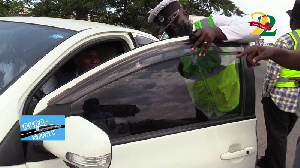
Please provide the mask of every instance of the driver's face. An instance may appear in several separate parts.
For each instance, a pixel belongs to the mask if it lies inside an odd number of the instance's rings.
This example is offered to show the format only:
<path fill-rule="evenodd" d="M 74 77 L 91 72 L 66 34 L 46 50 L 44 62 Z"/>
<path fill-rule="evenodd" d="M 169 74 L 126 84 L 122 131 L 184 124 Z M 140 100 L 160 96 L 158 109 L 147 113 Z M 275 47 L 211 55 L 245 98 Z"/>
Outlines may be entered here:
<path fill-rule="evenodd" d="M 78 67 L 78 71 L 79 73 L 83 73 L 91 69 L 100 64 L 100 57 L 98 51 L 94 50 L 89 50 L 91 51 L 86 51 L 82 53 L 79 54 L 76 59 L 75 62 L 76 63 Z"/>

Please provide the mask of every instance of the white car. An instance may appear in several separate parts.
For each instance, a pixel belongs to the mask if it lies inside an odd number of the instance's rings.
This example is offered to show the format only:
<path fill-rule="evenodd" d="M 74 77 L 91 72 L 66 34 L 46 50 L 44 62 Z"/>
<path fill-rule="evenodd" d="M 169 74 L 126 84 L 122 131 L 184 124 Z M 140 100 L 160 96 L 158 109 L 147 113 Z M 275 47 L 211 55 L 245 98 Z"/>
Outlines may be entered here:
<path fill-rule="evenodd" d="M 185 168 L 189 167 L 222 168 L 251 168 L 255 167 L 257 148 L 254 75 L 253 70 L 248 68 L 244 59 L 238 59 L 234 57 L 245 48 L 248 44 L 228 43 L 214 43 L 210 51 L 219 55 L 219 66 L 207 71 L 208 75 L 220 68 L 226 68 L 234 62 L 240 85 L 237 89 L 240 93 L 238 106 L 217 118 L 201 121 L 197 117 L 197 110 L 187 87 L 192 80 L 183 77 L 179 67 L 182 57 L 187 56 L 197 59 L 197 53 L 190 50 L 191 44 L 187 37 L 176 38 L 159 41 L 153 36 L 139 31 L 98 23 L 70 20 L 47 18 L 21 17 L 0 18 L 0 68 L 2 83 L 0 94 L 0 167 L 33 168 L 73 167 L 74 165 L 80 167 L 143 168 Z M 46 95 L 41 95 L 41 89 L 47 81 L 73 66 L 71 62 L 73 56 L 87 47 L 96 46 L 104 43 L 118 50 L 118 56 L 106 58 L 100 65 L 83 74 Z M 20 115 L 65 115 L 65 141 L 21 141 L 20 130 Z M 98 109 L 112 115 L 109 120 L 89 121 L 82 117 L 82 108 L 86 101 L 92 99 L 100 99 Z M 223 86 L 224 90 L 231 86 Z"/>

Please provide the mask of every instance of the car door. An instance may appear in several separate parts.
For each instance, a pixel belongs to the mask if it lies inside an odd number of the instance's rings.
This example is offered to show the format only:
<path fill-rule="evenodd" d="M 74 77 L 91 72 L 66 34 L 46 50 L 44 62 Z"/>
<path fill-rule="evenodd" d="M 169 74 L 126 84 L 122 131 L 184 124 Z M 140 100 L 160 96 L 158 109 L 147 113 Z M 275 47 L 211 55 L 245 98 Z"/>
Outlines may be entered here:
<path fill-rule="evenodd" d="M 247 68 L 244 58 L 240 59 L 234 57 L 248 45 L 230 43 L 217 43 L 213 44 L 204 60 L 209 59 L 209 55 L 218 55 L 217 59 L 219 63 L 206 72 L 202 80 L 209 79 L 210 75 L 218 75 L 218 69 L 225 69 L 232 66 L 237 74 L 239 85 L 233 87 L 239 92 L 238 104 L 231 109 L 216 117 L 211 117 L 206 112 L 201 113 L 194 97 L 188 88 L 196 79 L 187 78 L 183 76 L 180 68 L 183 58 L 187 57 L 199 67 L 212 63 L 204 61 L 203 65 L 197 64 L 198 52 L 189 50 L 191 46 L 186 37 L 166 40 L 141 47 L 117 57 L 77 78 L 43 98 L 35 108 L 34 114 L 60 114 L 85 116 L 85 105 L 94 105 L 87 102 L 95 99 L 99 101 L 95 110 L 103 116 L 100 120 L 96 117 L 89 120 L 106 132 L 110 138 L 112 146 L 112 158 L 110 168 L 167 167 L 185 168 L 190 167 L 199 167 L 214 168 L 218 167 L 243 168 L 254 168 L 257 151 L 256 120 L 254 111 L 255 107 L 255 99 L 254 76 L 253 70 Z M 224 84 L 220 90 L 226 90 L 234 85 L 221 80 Z M 206 85 L 207 94 L 196 96 L 204 97 L 210 94 L 211 85 Z M 226 95 L 225 91 L 220 93 Z"/>
<path fill-rule="evenodd" d="M 55 158 L 44 150 L 35 151 L 36 147 L 35 143 L 20 141 L 20 130 L 21 114 L 26 115 L 32 115 L 31 110 L 30 103 L 33 99 L 37 100 L 41 97 L 34 97 L 37 92 L 44 83 L 54 75 L 61 72 L 56 71 L 62 67 L 75 53 L 89 45 L 105 41 L 110 42 L 117 51 L 117 55 L 131 50 L 138 46 L 133 38 L 131 31 L 138 32 L 134 30 L 117 27 L 104 26 L 99 23 L 98 27 L 95 23 L 78 21 L 79 23 L 61 20 L 56 23 L 49 18 L 44 18 L 42 22 L 37 24 L 39 18 L 24 18 L 18 21 L 18 18 L 3 18 L 1 22 L 1 31 L 0 35 L 2 40 L 0 43 L 1 67 L 1 79 L 0 83 L 1 89 L 1 106 L 0 119 L 2 125 L 0 131 L 0 166 L 23 167 L 31 167 L 30 163 L 46 160 L 50 158 Z M 30 151 L 27 147 L 32 147 L 34 152 Z M 62 29 L 71 26 L 71 30 Z M 151 36 L 143 32 L 142 36 Z M 93 29 L 86 25 L 94 25 Z M 50 157 L 44 157 L 42 153 Z M 47 26 L 48 23 L 53 26 Z M 44 21 L 49 19 L 52 21 Z"/>
<path fill-rule="evenodd" d="M 32 115 L 35 106 L 41 96 L 40 92 L 40 88 L 53 76 L 60 73 L 72 68 L 72 57 L 76 56 L 79 52 L 89 47 L 94 46 L 101 50 L 101 63 L 105 62 L 109 60 L 118 55 L 131 50 L 136 46 L 135 42 L 132 38 L 131 33 L 127 32 L 115 32 L 113 33 L 109 32 L 107 33 L 103 33 L 100 35 L 95 35 L 91 36 L 87 39 L 83 40 L 72 45 L 71 49 L 67 52 L 64 52 L 62 57 L 60 61 L 56 59 L 56 63 L 51 64 L 52 68 L 51 72 L 46 72 L 40 81 L 35 88 L 28 88 L 32 90 L 27 97 L 26 102 L 24 106 L 23 115 Z M 26 167 L 54 167 L 55 165 L 66 166 L 66 164 L 61 160 L 57 160 L 55 156 L 47 151 L 42 146 L 42 142 L 36 141 L 23 142 L 26 152 Z M 103 55 L 109 53 L 103 51 L 108 49 L 108 45 L 112 49 L 116 50 L 115 55 L 113 56 Z M 45 59 L 51 58 L 53 53 L 58 53 L 54 50 L 47 55 Z M 35 68 L 40 69 L 41 64 L 37 64 Z M 20 126 L 16 127 L 19 128 Z"/>

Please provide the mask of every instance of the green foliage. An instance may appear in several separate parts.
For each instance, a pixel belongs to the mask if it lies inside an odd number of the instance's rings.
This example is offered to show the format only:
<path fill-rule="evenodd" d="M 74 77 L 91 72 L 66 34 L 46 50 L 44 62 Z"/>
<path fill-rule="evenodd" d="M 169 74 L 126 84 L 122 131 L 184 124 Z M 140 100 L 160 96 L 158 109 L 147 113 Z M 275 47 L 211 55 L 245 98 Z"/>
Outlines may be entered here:
<path fill-rule="evenodd" d="M 25 5 L 24 7 L 24 2 L 20 0 L 7 0 L 5 1 L 1 0 L 0 3 L 0 15 L 1 17 L 6 16 L 14 16 L 27 15 L 24 13 Z"/>
<path fill-rule="evenodd" d="M 244 14 L 231 0 L 180 0 L 180 1 L 186 11 L 187 10 L 191 15 L 204 16 L 208 16 L 214 12 L 216 12 L 221 13 L 221 14 L 226 16 L 230 16 L 234 15 L 241 16 Z"/>
<path fill-rule="evenodd" d="M 91 21 L 97 21 L 100 17 L 104 15 L 106 11 L 105 4 L 105 0 L 42 0 L 34 3 L 34 9 L 33 7 L 31 11 L 32 11 L 31 15 L 34 16 L 54 17 L 65 18 L 70 18 L 80 20 L 87 20 L 91 17 Z"/>
<path fill-rule="evenodd" d="M 109 17 L 113 18 L 107 23 L 114 24 L 118 23 L 120 25 L 128 27 L 147 32 L 152 33 L 157 33 L 157 29 L 155 25 L 153 24 L 148 23 L 148 16 L 149 16 L 148 12 L 156 6 L 160 1 L 161 0 L 108 0 L 108 7 L 115 10 L 110 13 Z M 105 19 L 101 21 L 105 22 Z"/>
<path fill-rule="evenodd" d="M 6 3 L 2 1 L 0 1 L 0 15 L 1 17 L 6 16 L 7 16 L 9 9 L 9 4 Z"/>
<path fill-rule="evenodd" d="M 62 18 L 68 18 L 100 22 L 128 27 L 154 34 L 154 35 L 158 35 L 158 30 L 155 24 L 148 23 L 149 11 L 153 9 L 162 0 L 13 0 L 9 1 L 0 1 L 0 16 L 17 16 L 25 7 L 29 8 L 31 16 L 57 17 Z M 183 6 L 190 14 L 195 15 L 208 16 L 214 12 L 217 12 L 229 16 L 236 15 L 240 16 L 244 13 L 240 9 L 233 4 L 231 0 L 179 0 Z"/>

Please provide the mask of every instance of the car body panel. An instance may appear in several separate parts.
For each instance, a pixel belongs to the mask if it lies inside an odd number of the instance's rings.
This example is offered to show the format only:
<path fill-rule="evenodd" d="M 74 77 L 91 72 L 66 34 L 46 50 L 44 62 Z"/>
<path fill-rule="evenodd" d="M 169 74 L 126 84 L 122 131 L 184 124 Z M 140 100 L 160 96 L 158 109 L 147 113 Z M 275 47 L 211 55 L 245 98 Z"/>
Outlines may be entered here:
<path fill-rule="evenodd" d="M 112 147 L 112 160 L 110 168 L 136 168 L 143 167 L 148 168 L 159 167 L 194 168 L 199 167 L 199 163 L 207 168 L 226 167 L 241 168 L 239 167 L 248 168 L 253 168 L 255 165 L 256 153 L 247 156 L 229 160 L 221 160 L 221 155 L 224 153 L 241 150 L 246 147 L 250 147 L 257 148 L 257 139 L 251 135 L 256 134 L 256 119 L 250 119 L 252 120 L 225 124 L 222 128 L 215 126 L 181 133 L 173 135 L 168 135 L 141 141 L 134 142 L 124 145 L 116 145 Z M 54 159 L 41 162 L 32 162 L 26 163 L 27 167 L 32 168 L 36 168 L 40 167 L 47 168 L 55 167 L 68 168 L 61 159 Z M 241 136 L 235 137 L 226 130 L 230 130 L 239 134 Z M 202 140 L 204 136 L 206 140 Z"/>
<path fill-rule="evenodd" d="M 141 141 L 134 142 L 124 145 L 117 145 L 112 147 L 112 162 L 110 168 L 117 168 L 121 167 L 128 168 L 136 168 L 143 167 L 147 168 L 158 167 L 195 168 L 200 166 L 207 168 L 225 167 L 240 168 L 251 168 L 255 167 L 255 163 L 252 161 L 256 159 L 256 154 L 251 155 L 230 160 L 221 160 L 221 155 L 231 150 L 236 151 L 241 150 L 246 147 L 252 147 L 256 149 L 256 138 L 252 136 L 256 134 L 255 125 L 256 127 L 256 119 L 243 121 L 225 124 L 221 126 L 214 126 L 180 133 L 173 135 L 168 135 L 164 136 Z M 238 136 L 232 136 L 231 132 L 237 133 Z M 230 149 L 235 147 L 237 149 Z"/>
<path fill-rule="evenodd" d="M 69 168 L 65 163 L 64 161 L 58 158 L 56 159 L 46 160 L 42 162 L 27 162 L 26 164 L 27 168 L 36 168 L 40 167 L 45 168 L 51 168 L 55 167 L 64 168 Z"/>

